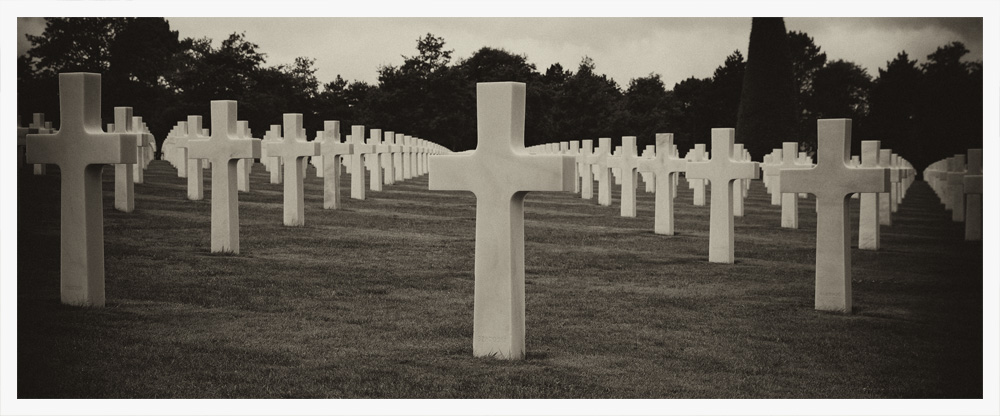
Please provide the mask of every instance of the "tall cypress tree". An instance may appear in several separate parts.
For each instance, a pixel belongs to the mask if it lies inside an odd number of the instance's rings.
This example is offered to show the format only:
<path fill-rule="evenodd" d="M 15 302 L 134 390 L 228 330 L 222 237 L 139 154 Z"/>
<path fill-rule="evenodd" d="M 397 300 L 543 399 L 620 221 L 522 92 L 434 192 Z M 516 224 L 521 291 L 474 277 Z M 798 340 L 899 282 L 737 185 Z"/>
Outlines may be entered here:
<path fill-rule="evenodd" d="M 792 66 L 788 48 L 786 29 L 782 18 L 753 18 L 752 23 L 745 76 L 744 75 L 736 128 L 736 141 L 744 144 L 756 161 L 775 148 L 780 148 L 782 142 L 800 140 L 796 135 L 797 108 Z"/>

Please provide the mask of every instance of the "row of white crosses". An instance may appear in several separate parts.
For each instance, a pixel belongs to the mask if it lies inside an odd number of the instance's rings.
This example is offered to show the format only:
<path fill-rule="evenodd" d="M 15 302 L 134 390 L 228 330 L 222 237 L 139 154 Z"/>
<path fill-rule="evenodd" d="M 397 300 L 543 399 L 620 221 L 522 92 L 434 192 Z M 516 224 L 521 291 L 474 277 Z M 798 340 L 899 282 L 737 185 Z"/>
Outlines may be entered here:
<path fill-rule="evenodd" d="M 610 169 L 616 165 L 622 168 L 624 184 L 635 170 L 652 172 L 656 183 L 657 231 L 672 232 L 672 216 L 660 217 L 659 212 L 672 212 L 673 176 L 683 172 L 691 179 L 703 179 L 717 185 L 712 187 L 710 246 L 710 262 L 732 263 L 733 254 L 733 187 L 740 189 L 746 185 L 735 181 L 759 177 L 757 162 L 745 161 L 743 149 L 734 152 L 734 129 L 712 129 L 713 156 L 706 161 L 688 161 L 677 157 L 670 134 L 657 134 L 657 154 L 652 159 L 629 163 L 634 153 L 624 149 L 618 162 L 606 163 L 610 155 L 610 139 L 602 139 L 597 151 L 592 151 L 592 141 L 584 141 L 577 155 L 560 154 L 556 151 L 575 147 L 544 145 L 532 155 L 523 146 L 525 84 L 520 83 L 482 83 L 477 85 L 478 145 L 473 152 L 430 158 L 429 186 L 431 190 L 464 190 L 474 192 L 477 202 L 473 355 L 518 359 L 524 356 L 524 240 L 523 201 L 528 191 L 572 191 L 578 189 L 587 197 L 592 196 L 591 165 L 598 165 L 599 201 L 604 206 Z M 783 190 L 792 193 L 814 193 L 818 201 L 816 284 L 816 309 L 850 312 L 851 308 L 851 281 L 847 201 L 850 195 L 859 192 L 888 192 L 890 172 L 886 168 L 849 166 L 851 119 L 818 120 L 820 159 L 815 167 L 783 171 L 779 175 Z M 574 183 L 579 176 L 584 177 L 581 188 Z"/>
<path fill-rule="evenodd" d="M 959 154 L 931 163 L 923 172 L 924 179 L 931 187 L 942 202 L 947 210 L 952 212 L 952 221 L 965 223 L 965 240 L 970 241 L 982 241 L 983 216 L 982 191 L 982 176 L 983 170 L 982 149 L 968 149 L 967 154 Z"/>
<path fill-rule="evenodd" d="M 478 84 L 477 108 L 479 140 L 476 151 L 428 158 L 429 188 L 433 190 L 470 190 L 477 198 L 475 282 L 474 354 L 516 358 L 524 357 L 524 243 L 523 200 L 528 191 L 573 191 L 578 167 L 577 157 L 565 155 L 528 155 L 523 146 L 525 84 L 519 83 Z M 105 163 L 135 163 L 136 134 L 105 133 L 100 130 L 100 77 L 96 74 L 60 74 L 63 127 L 57 134 L 28 135 L 26 142 L 27 163 L 57 163 L 63 171 L 61 273 L 63 302 L 81 305 L 103 305 L 103 248 L 100 171 Z M 847 198 L 857 192 L 886 192 L 889 188 L 889 169 L 848 166 L 851 120 L 819 120 L 819 162 L 815 167 L 780 172 L 782 191 L 815 193 L 818 201 L 816 288 L 816 309 L 850 311 L 850 261 Z M 623 164 L 624 182 L 635 169 L 652 172 L 658 185 L 657 200 L 671 198 L 672 176 L 683 171 L 693 179 L 704 179 L 724 186 L 713 186 L 709 261 L 732 261 L 732 187 L 737 179 L 752 179 L 758 175 L 756 163 L 734 158 L 733 129 L 712 129 L 714 157 L 706 161 L 684 161 L 674 155 L 671 135 L 657 135 L 657 146 L 664 150 L 652 159 L 640 161 L 638 168 Z M 260 156 L 258 143 L 236 136 L 236 102 L 215 100 L 212 104 L 213 134 L 199 135 L 201 118 L 184 127 L 196 137 L 180 147 L 192 153 L 185 158 L 213 158 L 213 251 L 217 241 L 230 244 L 228 250 L 238 251 L 238 219 L 234 174 L 237 160 Z M 287 151 L 274 142 L 268 146 L 270 154 L 285 158 L 285 175 L 299 177 L 301 158 L 320 154 L 319 143 Z M 305 143 L 299 115 L 285 116 L 285 140 Z M 356 126 L 351 136 L 362 137 L 364 127 Z M 420 159 L 413 159 L 408 167 L 420 170 Z M 326 140 L 337 136 L 324 134 Z"/>
<path fill-rule="evenodd" d="M 365 126 L 354 125 L 346 143 L 341 141 L 339 121 L 325 121 L 323 131 L 317 132 L 316 140 L 307 141 L 302 114 L 293 113 L 283 114 L 283 125 L 272 125 L 262 141 L 251 138 L 245 121 L 235 121 L 235 112 L 215 114 L 213 101 L 213 123 L 218 116 L 228 117 L 238 131 L 235 137 L 254 141 L 261 150 L 252 156 L 246 155 L 236 158 L 248 167 L 239 171 L 239 162 L 236 162 L 236 176 L 247 181 L 246 185 L 236 187 L 249 190 L 249 161 L 260 157 L 271 172 L 271 182 L 283 184 L 283 224 L 287 226 L 301 226 L 305 224 L 304 211 L 304 181 L 308 158 L 312 158 L 317 168 L 317 176 L 324 179 L 324 209 L 340 209 L 340 166 L 348 157 L 352 181 L 351 194 L 352 199 L 364 200 L 366 196 L 366 169 L 372 172 L 371 191 L 381 191 L 384 183 L 393 184 L 398 179 L 410 179 L 426 173 L 426 156 L 442 152 L 446 149 L 428 141 L 401 134 L 372 129 L 370 138 L 365 141 Z M 207 131 L 199 136 L 201 116 L 189 116 L 187 122 L 181 122 L 168 138 L 173 148 L 168 158 L 175 162 L 181 174 L 184 165 L 188 165 L 189 199 L 202 199 L 201 165 L 189 159 L 211 159 L 213 158 L 184 152 L 193 142 L 209 135 Z M 213 251 L 238 251 L 238 242 L 216 242 L 213 236 Z M 213 196 L 213 207 L 217 203 Z"/>
<path fill-rule="evenodd" d="M 135 197 L 134 184 L 142 184 L 144 180 L 144 172 L 153 156 L 155 151 L 155 140 L 140 116 L 134 116 L 132 107 L 115 107 L 114 112 L 115 122 L 107 125 L 108 132 L 137 134 L 136 163 L 132 164 L 115 164 L 115 193 L 114 206 L 117 210 L 128 213 L 133 212 L 135 207 L 134 201 Z"/>
<path fill-rule="evenodd" d="M 55 132 L 51 123 L 44 120 L 44 113 L 34 113 L 31 122 L 28 127 L 21 127 L 20 114 L 17 119 L 18 125 L 17 145 L 18 165 L 19 170 L 25 165 L 25 161 L 24 157 L 26 138 L 28 134 L 50 134 Z M 36 175 L 43 175 L 47 172 L 45 164 L 33 164 L 33 173 Z"/>
<path fill-rule="evenodd" d="M 105 164 L 126 165 L 120 171 L 123 178 L 134 172 L 128 165 L 147 166 L 149 150 L 138 150 L 137 145 L 151 137 L 138 117 L 133 117 L 129 107 L 115 108 L 115 123 L 109 125 L 108 134 L 101 129 L 101 75 L 92 73 L 65 73 L 59 75 L 61 127 L 57 132 L 38 129 L 24 131 L 24 163 L 59 165 L 61 174 L 60 289 L 62 302 L 71 305 L 99 307 L 105 305 L 102 189 L 101 174 Z M 179 176 L 187 176 L 189 183 L 200 182 L 204 160 L 212 160 L 212 200 L 211 239 L 213 252 L 239 252 L 238 177 L 238 161 L 261 158 L 261 142 L 251 137 L 246 122 L 236 121 L 236 101 L 212 101 L 212 130 L 203 129 L 201 116 L 192 116 L 177 125 L 164 145 L 164 156 L 179 168 Z M 418 151 L 415 141 L 406 155 L 408 175 L 426 174 L 426 155 L 447 152 L 442 146 L 422 144 Z M 287 140 L 306 144 L 313 149 L 301 152 L 313 156 L 319 155 L 320 143 L 305 142 L 300 115 L 285 115 Z M 280 145 L 271 144 L 271 154 L 296 159 L 286 164 L 295 167 L 302 157 Z M 189 187 L 189 198 L 201 199 L 201 183 Z M 289 204 L 285 203 L 286 219 L 301 221 L 301 208 L 295 216 L 289 216 Z M 330 143 L 339 142 L 334 129 L 327 127 Z M 364 126 L 354 126 L 358 138 L 363 136 Z M 302 184 L 298 176 L 297 186 L 300 203 Z M 286 185 L 286 202 L 292 193 Z M 372 154 L 377 156 L 378 146 L 373 146 Z"/>

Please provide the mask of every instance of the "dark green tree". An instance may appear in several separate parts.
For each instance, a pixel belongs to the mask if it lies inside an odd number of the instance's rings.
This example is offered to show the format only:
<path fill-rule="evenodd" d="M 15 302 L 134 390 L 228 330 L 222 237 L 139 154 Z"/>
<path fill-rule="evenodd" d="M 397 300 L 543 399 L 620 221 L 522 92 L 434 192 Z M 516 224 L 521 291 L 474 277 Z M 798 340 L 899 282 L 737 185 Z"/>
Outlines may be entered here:
<path fill-rule="evenodd" d="M 599 75 L 595 72 L 596 66 L 591 58 L 585 56 L 579 66 L 577 72 L 563 81 L 561 90 L 557 92 L 555 105 L 561 108 L 563 118 L 555 120 L 555 135 L 546 141 L 560 141 L 589 139 L 596 139 L 600 137 L 612 137 L 614 143 L 620 143 L 620 136 L 627 135 L 622 133 L 622 93 L 615 82 L 603 74 Z"/>
<path fill-rule="evenodd" d="M 714 126 L 713 113 L 709 98 L 712 82 L 711 78 L 700 79 L 692 77 L 674 85 L 672 92 L 674 108 L 669 111 L 670 124 L 675 134 L 675 141 L 682 156 L 689 149 L 693 147 L 695 143 L 709 143 L 711 130 Z"/>
<path fill-rule="evenodd" d="M 764 154 L 779 146 L 785 141 L 795 141 L 799 139 L 796 135 L 796 121 L 795 88 L 785 26 L 782 18 L 753 18 L 748 50 L 747 63 L 742 89 L 736 127 L 736 140 L 743 143 L 752 156 L 759 159 Z"/>
<path fill-rule="evenodd" d="M 871 139 L 880 140 L 882 148 L 890 148 L 902 154 L 910 154 L 912 150 L 910 141 L 915 140 L 918 134 L 917 126 L 920 115 L 921 85 L 923 74 L 916 60 L 911 60 L 905 51 L 900 53 L 891 61 L 887 62 L 885 69 L 878 68 L 878 78 L 874 81 L 869 94 L 869 132 Z"/>
<path fill-rule="evenodd" d="M 651 144 L 655 145 L 655 133 L 670 133 L 670 112 L 673 108 L 673 94 L 667 91 L 659 74 L 651 74 L 645 77 L 631 79 L 623 97 L 625 117 L 623 134 L 637 136 L 637 143 L 640 149 Z"/>
<path fill-rule="evenodd" d="M 746 69 L 746 64 L 740 51 L 736 50 L 733 54 L 729 55 L 723 65 L 716 68 L 713 75 L 708 98 L 712 113 L 710 116 L 714 127 L 732 127 L 736 125 L 742 87 Z"/>

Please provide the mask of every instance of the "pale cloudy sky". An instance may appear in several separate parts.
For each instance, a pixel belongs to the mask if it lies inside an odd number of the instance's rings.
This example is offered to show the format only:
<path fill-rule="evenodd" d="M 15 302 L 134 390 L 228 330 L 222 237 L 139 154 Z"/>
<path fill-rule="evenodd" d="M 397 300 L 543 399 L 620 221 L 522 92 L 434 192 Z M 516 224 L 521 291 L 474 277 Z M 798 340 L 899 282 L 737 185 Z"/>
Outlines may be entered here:
<path fill-rule="evenodd" d="M 317 78 L 322 82 L 331 81 L 338 74 L 349 80 L 360 80 L 375 83 L 379 65 L 400 65 L 404 57 L 416 54 L 416 40 L 428 32 L 443 37 L 455 60 L 468 57 L 484 45 L 526 55 L 541 73 L 554 62 L 574 71 L 583 56 L 594 58 L 598 72 L 607 74 L 624 87 L 630 79 L 654 73 L 661 74 L 668 87 L 690 76 L 707 77 L 736 49 L 746 54 L 751 24 L 750 17 L 728 18 L 460 18 L 421 17 L 407 18 L 336 18 L 242 17 L 236 18 L 168 17 L 172 29 L 179 31 L 181 37 L 210 37 L 216 45 L 231 33 L 242 32 L 266 54 L 269 65 L 292 62 L 297 55 L 316 58 Z M 971 52 L 967 59 L 983 60 L 983 18 L 822 18 L 785 17 L 787 30 L 803 31 L 811 35 L 830 59 L 843 59 L 858 63 L 873 76 L 902 50 L 921 62 L 939 46 L 955 40 L 962 41 Z M 18 55 L 30 46 L 21 33 L 39 34 L 45 28 L 41 18 L 18 18 Z"/>

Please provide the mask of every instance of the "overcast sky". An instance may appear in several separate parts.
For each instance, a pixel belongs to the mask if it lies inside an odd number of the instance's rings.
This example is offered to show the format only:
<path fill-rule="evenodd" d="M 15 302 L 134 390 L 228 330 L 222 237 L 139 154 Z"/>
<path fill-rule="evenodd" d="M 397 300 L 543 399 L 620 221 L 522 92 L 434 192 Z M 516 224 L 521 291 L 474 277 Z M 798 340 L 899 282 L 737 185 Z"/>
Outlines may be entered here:
<path fill-rule="evenodd" d="M 210 37 L 216 46 L 231 33 L 242 32 L 266 54 L 269 65 L 293 62 L 296 56 L 316 58 L 317 76 L 321 82 L 332 81 L 338 73 L 346 79 L 375 82 L 379 65 L 401 65 L 404 56 L 416 55 L 416 40 L 428 32 L 445 39 L 447 49 L 454 49 L 453 60 L 465 58 L 485 45 L 525 55 L 542 72 L 554 62 L 575 71 L 583 56 L 594 58 L 598 72 L 607 74 L 624 87 L 632 79 L 654 73 L 661 74 L 668 87 L 688 77 L 707 77 L 736 49 L 746 54 L 752 18 L 178 18 L 168 17 L 172 29 L 179 31 L 181 37 Z M 969 59 L 982 61 L 983 31 L 982 18 L 785 18 L 787 29 L 807 32 L 831 59 L 844 59 L 860 64 L 872 76 L 901 50 L 907 51 L 912 59 L 923 60 L 939 46 L 955 40 L 962 41 L 970 51 Z M 41 34 L 45 23 L 39 18 L 18 19 L 20 33 Z M 20 36 L 17 53 L 22 54 L 30 45 Z"/>

